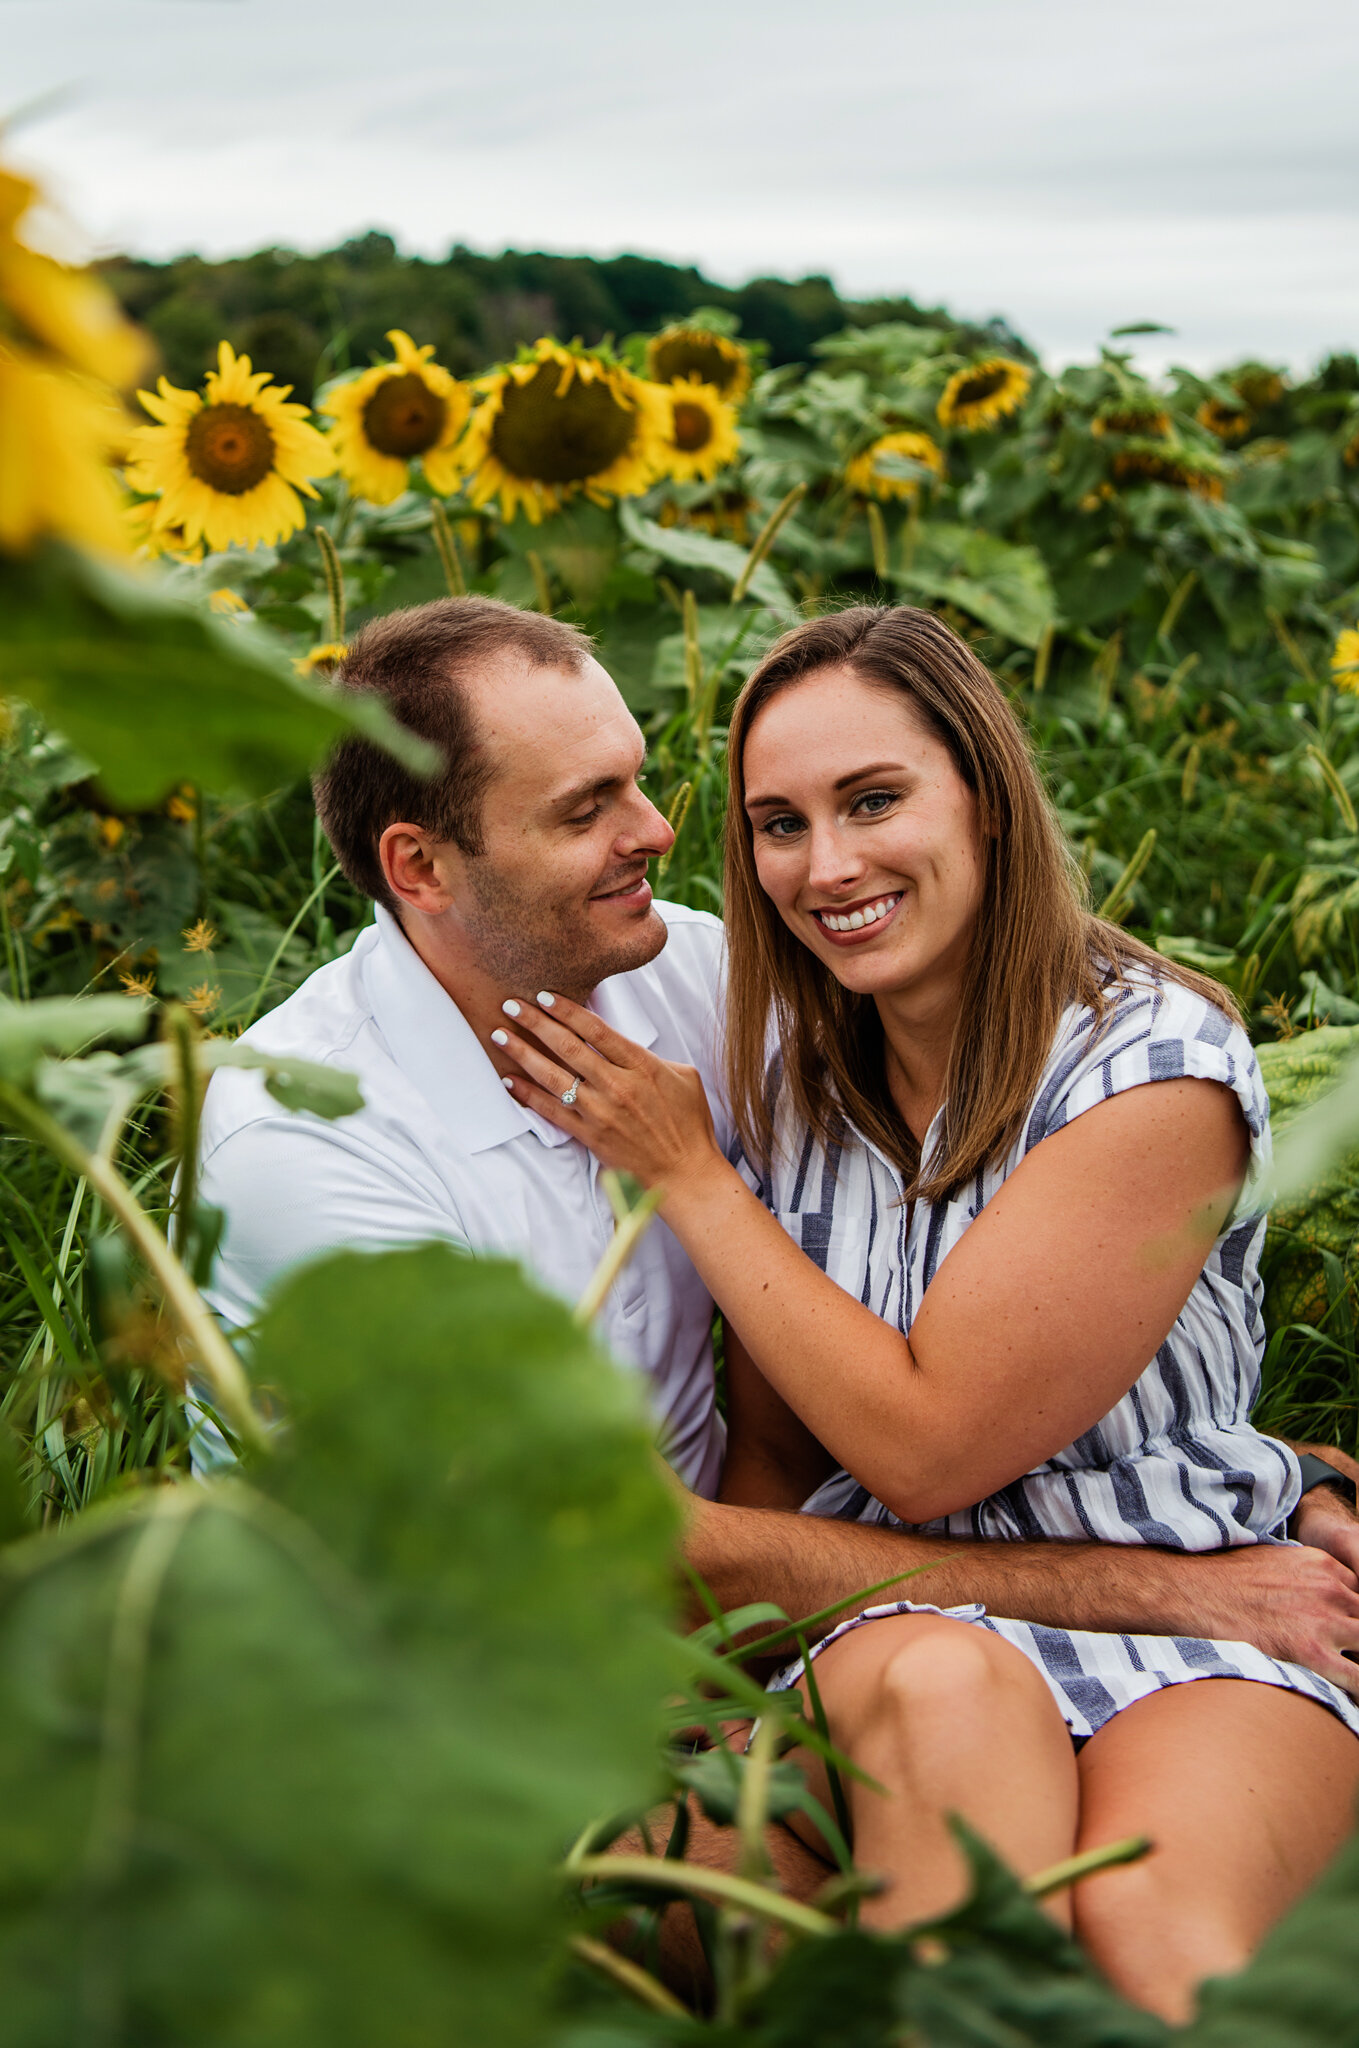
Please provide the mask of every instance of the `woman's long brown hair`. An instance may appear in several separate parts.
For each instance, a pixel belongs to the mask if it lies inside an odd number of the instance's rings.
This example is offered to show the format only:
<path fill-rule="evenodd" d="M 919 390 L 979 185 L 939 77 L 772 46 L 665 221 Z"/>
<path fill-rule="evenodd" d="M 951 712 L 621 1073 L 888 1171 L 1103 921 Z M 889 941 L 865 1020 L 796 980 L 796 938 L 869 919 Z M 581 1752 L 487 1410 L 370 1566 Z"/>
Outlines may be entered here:
<path fill-rule="evenodd" d="M 844 1116 L 902 1170 L 911 1197 L 943 1198 L 1009 1150 L 1029 1110 L 1067 1005 L 1086 1004 L 1102 1019 L 1110 1004 L 1110 988 L 1135 964 L 1188 987 L 1235 1019 L 1234 999 L 1220 985 L 1165 959 L 1087 908 L 1084 883 L 1041 783 L 1021 728 L 997 682 L 964 642 L 934 614 L 917 608 L 856 606 L 796 626 L 773 647 L 743 688 L 730 721 L 724 912 L 730 949 L 726 1060 L 731 1105 L 747 1154 L 762 1167 L 772 1158 L 776 1110 L 767 1081 L 771 1017 L 782 1050 L 782 1093 L 797 1122 L 830 1144 Z M 883 1030 L 872 998 L 848 991 L 790 930 L 758 882 L 745 800 L 744 753 L 753 722 L 773 698 L 828 667 L 848 665 L 866 682 L 903 694 L 920 720 L 942 741 L 976 800 L 984 878 L 946 1078 L 943 1136 L 922 1175 L 919 1145 L 895 1107 L 887 1083 Z"/>

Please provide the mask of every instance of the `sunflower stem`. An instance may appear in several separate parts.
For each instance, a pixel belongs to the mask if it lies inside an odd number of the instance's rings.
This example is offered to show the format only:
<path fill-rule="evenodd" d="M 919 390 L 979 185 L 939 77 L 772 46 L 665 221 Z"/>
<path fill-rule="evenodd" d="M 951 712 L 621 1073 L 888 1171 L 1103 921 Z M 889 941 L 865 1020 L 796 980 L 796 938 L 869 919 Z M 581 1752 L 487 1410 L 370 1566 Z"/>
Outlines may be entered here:
<path fill-rule="evenodd" d="M 551 616 L 553 612 L 551 589 L 547 571 L 540 555 L 536 550 L 530 549 L 526 551 L 526 559 L 533 577 L 537 607 L 544 615 Z"/>
<path fill-rule="evenodd" d="M 450 595 L 460 597 L 467 594 L 467 584 L 454 532 L 443 504 L 436 499 L 432 501 L 432 528 L 436 549 L 439 555 Z"/>
<path fill-rule="evenodd" d="M 697 704 L 703 677 L 703 660 L 699 629 L 697 599 L 693 589 L 687 588 L 683 591 L 682 610 L 684 653 L 684 677 L 687 700 L 691 713 Z"/>
<path fill-rule="evenodd" d="M 796 509 L 807 492 L 808 487 L 805 481 L 797 484 L 789 491 L 764 526 L 753 545 L 732 592 L 732 603 L 739 603 L 746 595 L 755 572 L 768 554 L 780 530 Z"/>
<path fill-rule="evenodd" d="M 1049 620 L 1042 629 L 1035 655 L 1032 688 L 1035 694 L 1040 694 L 1044 690 L 1050 665 L 1055 636 L 1055 626 L 1053 621 Z"/>
<path fill-rule="evenodd" d="M 326 527 L 316 526 L 315 535 L 321 558 L 329 605 L 329 643 L 338 645 L 344 643 L 345 623 L 345 598 L 343 574 L 334 540 Z"/>
<path fill-rule="evenodd" d="M 890 570 L 887 535 L 881 509 L 876 503 L 869 501 L 865 508 L 871 544 L 874 573 L 880 583 L 888 582 Z"/>

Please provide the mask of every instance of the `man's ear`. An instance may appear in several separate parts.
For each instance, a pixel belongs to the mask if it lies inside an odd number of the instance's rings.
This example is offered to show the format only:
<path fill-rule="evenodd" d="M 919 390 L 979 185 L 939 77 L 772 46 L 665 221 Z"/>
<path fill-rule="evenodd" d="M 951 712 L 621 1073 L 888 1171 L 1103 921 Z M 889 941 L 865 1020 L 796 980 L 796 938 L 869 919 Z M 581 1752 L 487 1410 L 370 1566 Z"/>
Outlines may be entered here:
<path fill-rule="evenodd" d="M 461 856 L 456 847 L 435 839 L 417 825 L 402 822 L 389 825 L 380 837 L 378 852 L 387 886 L 398 902 L 426 915 L 435 916 L 447 910 L 454 901 Z"/>

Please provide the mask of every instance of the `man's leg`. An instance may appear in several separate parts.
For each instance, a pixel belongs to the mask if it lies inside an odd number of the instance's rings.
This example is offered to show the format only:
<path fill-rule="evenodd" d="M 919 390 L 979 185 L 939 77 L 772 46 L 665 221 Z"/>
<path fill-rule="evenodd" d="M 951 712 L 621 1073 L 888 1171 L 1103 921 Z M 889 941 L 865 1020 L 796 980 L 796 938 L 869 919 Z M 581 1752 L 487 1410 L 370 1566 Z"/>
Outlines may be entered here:
<path fill-rule="evenodd" d="M 1318 1876 L 1351 1831 L 1359 1782 L 1359 1738 L 1314 1700 L 1266 1684 L 1228 1679 L 1202 1679 L 1170 1687 L 1122 1711 L 1085 1745 L 1079 1757 L 1082 1849 L 1142 1832 L 1156 1845 L 1142 1862 L 1096 1875 L 1075 1888 L 1075 1931 L 1094 1961 L 1122 1994 L 1175 2023 L 1189 2018 L 1200 1981 L 1241 1968 L 1269 1928 Z"/>
<path fill-rule="evenodd" d="M 1077 1830 L 1078 1782 L 1072 1739 L 1037 1669 L 1015 1647 L 965 1621 L 918 1615 L 878 1619 L 848 1633 L 816 1659 L 815 1671 L 832 1741 L 884 1789 L 876 1792 L 850 1776 L 842 1781 L 853 1824 L 856 1865 L 889 1881 L 885 1892 L 862 1903 L 861 1923 L 887 1931 L 934 1917 L 961 1902 L 969 1879 L 965 1859 L 946 1822 L 956 1812 L 1022 1877 L 1071 1855 Z M 824 1765 L 804 1752 L 800 1757 L 814 1793 L 829 1810 L 830 1794 Z M 1055 1917 L 1069 1925 L 1067 1896 L 1050 1902 Z"/>

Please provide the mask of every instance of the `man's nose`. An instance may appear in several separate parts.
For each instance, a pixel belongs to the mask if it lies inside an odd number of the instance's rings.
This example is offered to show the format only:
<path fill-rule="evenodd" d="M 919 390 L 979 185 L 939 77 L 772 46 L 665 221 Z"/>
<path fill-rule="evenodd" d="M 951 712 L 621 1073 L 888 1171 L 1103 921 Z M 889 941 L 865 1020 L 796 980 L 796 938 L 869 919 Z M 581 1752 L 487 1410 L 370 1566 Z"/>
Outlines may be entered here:
<path fill-rule="evenodd" d="M 644 851 L 648 856 L 662 856 L 669 852 L 675 841 L 676 835 L 664 816 L 639 788 L 635 793 L 634 801 L 617 843 L 619 850 L 631 856 Z"/>

